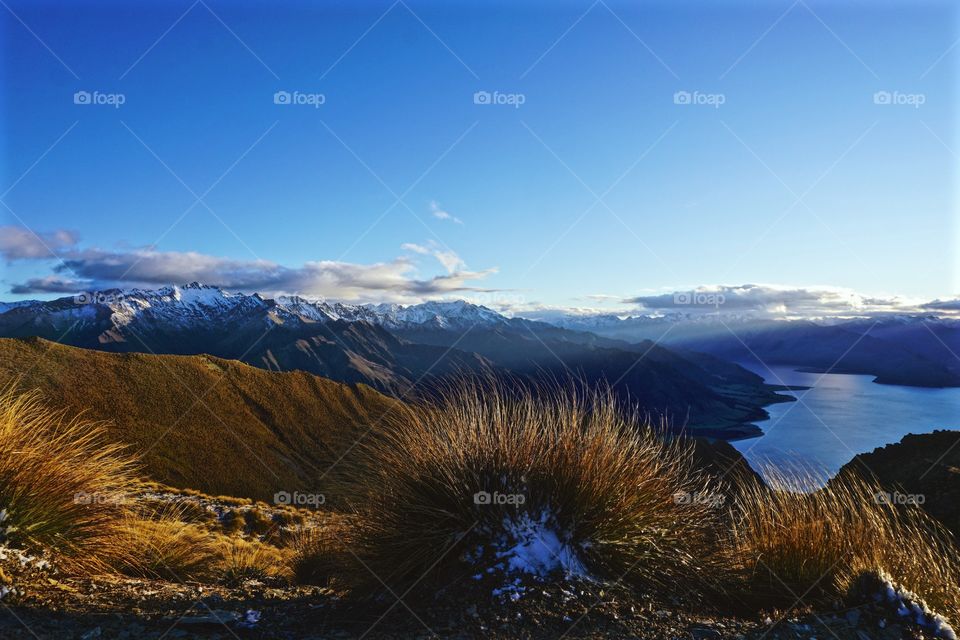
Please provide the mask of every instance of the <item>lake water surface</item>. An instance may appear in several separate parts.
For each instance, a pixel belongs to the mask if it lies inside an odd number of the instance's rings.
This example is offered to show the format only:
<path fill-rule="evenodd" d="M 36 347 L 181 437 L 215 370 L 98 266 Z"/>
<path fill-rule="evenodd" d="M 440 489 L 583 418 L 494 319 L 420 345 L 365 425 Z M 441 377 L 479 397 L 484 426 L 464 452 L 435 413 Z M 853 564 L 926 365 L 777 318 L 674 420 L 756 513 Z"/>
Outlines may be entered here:
<path fill-rule="evenodd" d="M 791 392 L 799 401 L 766 406 L 770 419 L 755 423 L 765 432 L 761 437 L 732 442 L 756 470 L 766 461 L 776 466 L 792 463 L 808 465 L 833 475 L 856 454 L 870 451 L 886 444 L 897 442 L 908 433 L 928 433 L 937 429 L 960 429 L 960 388 L 934 389 L 875 384 L 872 376 L 858 375 L 801 373 L 788 366 L 767 367 L 758 363 L 739 363 L 765 378 L 767 383 L 808 386 L 813 388 Z"/>

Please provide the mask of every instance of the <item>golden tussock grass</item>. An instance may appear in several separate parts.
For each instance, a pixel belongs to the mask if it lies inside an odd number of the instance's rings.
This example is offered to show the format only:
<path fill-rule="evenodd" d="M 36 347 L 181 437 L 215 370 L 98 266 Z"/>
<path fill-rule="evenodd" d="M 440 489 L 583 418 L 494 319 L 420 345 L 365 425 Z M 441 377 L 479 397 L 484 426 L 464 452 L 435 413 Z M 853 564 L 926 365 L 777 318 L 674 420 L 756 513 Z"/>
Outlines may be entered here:
<path fill-rule="evenodd" d="M 277 533 L 271 520 L 255 511 L 242 517 L 247 537 L 226 535 L 221 524 L 195 520 L 202 515 L 176 509 L 136 509 L 129 499 L 144 488 L 132 457 L 106 439 L 103 425 L 46 409 L 35 394 L 0 389 L 0 504 L 4 542 L 33 549 L 53 549 L 63 569 L 75 573 L 110 571 L 153 578 L 236 582 L 266 578 L 350 585 L 361 595 L 382 587 L 373 574 L 397 591 L 428 575 L 437 580 L 468 576 L 478 570 L 468 554 L 509 534 L 510 525 L 525 517 L 546 523 L 592 577 L 668 596 L 710 593 L 723 602 L 763 609 L 788 608 L 798 603 L 827 605 L 843 598 L 865 572 L 886 574 L 952 621 L 960 620 L 960 552 L 952 536 L 919 508 L 879 499 L 880 486 L 848 472 L 810 493 L 811 478 L 790 470 L 766 473 L 767 485 L 747 483 L 728 493 L 694 465 L 690 447 L 682 440 L 665 438 L 638 417 L 623 414 L 609 393 L 584 394 L 568 390 L 534 394 L 463 381 L 437 401 L 398 406 L 361 445 L 330 488 L 351 511 L 300 528 L 297 534 Z M 522 501 L 476 501 L 480 493 L 523 497 Z M 278 544 L 259 541 L 260 533 Z"/>
<path fill-rule="evenodd" d="M 458 558 L 469 548 L 488 543 L 504 531 L 505 524 L 527 516 L 538 521 L 546 514 L 548 525 L 576 553 L 590 574 L 669 592 L 696 592 L 713 578 L 714 569 L 711 549 L 720 511 L 710 499 L 716 491 L 707 479 L 693 470 L 690 448 L 679 440 L 665 441 L 639 419 L 621 414 L 611 393 L 584 394 L 569 390 L 533 394 L 462 380 L 437 402 L 410 405 L 388 415 L 380 432 L 362 445 L 358 465 L 345 474 L 361 480 L 337 487 L 355 507 L 357 519 L 350 551 L 362 566 L 356 575 L 376 574 L 393 589 L 411 584 L 431 568 L 437 574 L 458 570 Z M 476 492 L 523 495 L 523 504 L 477 504 Z"/>
<path fill-rule="evenodd" d="M 769 610 L 801 605 L 830 606 L 845 599 L 864 573 L 885 573 L 949 619 L 960 620 L 960 552 L 951 534 L 919 508 L 880 500 L 881 486 L 848 472 L 815 491 L 817 479 L 796 468 L 767 473 L 768 485 L 746 482 L 732 488 L 720 487 L 692 464 L 689 447 L 680 440 L 664 440 L 645 423 L 619 412 L 610 394 L 582 395 L 566 391 L 535 396 L 467 383 L 433 403 L 415 405 L 391 415 L 343 476 L 358 479 L 339 486 L 356 508 L 348 533 L 314 535 L 298 545 L 296 574 L 348 572 L 357 576 L 376 574 L 394 589 L 414 582 L 431 569 L 434 573 L 476 571 L 478 567 L 460 567 L 465 552 L 496 537 L 519 513 L 550 513 L 556 529 L 566 535 L 591 575 L 665 595 L 707 594 L 720 606 Z M 525 495 L 523 505 L 475 504 L 476 491 Z M 360 591 L 377 586 L 360 582 Z"/>
<path fill-rule="evenodd" d="M 229 585 L 240 584 L 247 580 L 262 580 L 272 578 L 287 580 L 291 578 L 291 561 L 293 554 L 292 550 L 242 538 L 233 537 L 221 540 L 218 546 L 217 574 L 218 580 Z"/>
<path fill-rule="evenodd" d="M 121 446 L 107 442 L 103 425 L 81 418 L 67 418 L 63 412 L 51 411 L 41 403 L 37 393 L 16 393 L 12 385 L 0 391 L 0 506 L 2 510 L 4 539 L 14 544 L 34 548 L 54 548 L 59 553 L 61 567 L 73 571 L 94 571 L 107 569 L 104 558 L 125 556 L 126 550 L 119 541 L 130 511 L 127 498 L 139 487 L 134 460 Z"/>
<path fill-rule="evenodd" d="M 177 582 L 194 581 L 220 582 L 235 585 L 251 579 L 288 578 L 292 551 L 252 538 L 226 534 L 207 523 L 192 521 L 191 512 L 177 504 L 129 518 L 121 534 L 122 543 L 128 550 L 127 554 L 113 563 L 114 570 L 129 576 L 160 579 Z"/>
<path fill-rule="evenodd" d="M 886 572 L 900 585 L 920 595 L 933 609 L 955 621 L 960 620 L 960 553 L 951 535 L 917 506 L 898 504 L 878 485 L 850 472 L 831 480 L 824 488 L 808 492 L 803 489 L 821 484 L 819 479 L 801 470 L 767 470 L 767 486 L 748 487 L 734 505 L 729 528 L 729 540 L 723 548 L 733 581 L 728 592 L 742 601 L 768 607 L 788 607 L 798 602 L 828 604 L 843 598 L 864 572 Z"/>
<path fill-rule="evenodd" d="M 355 530 L 349 518 L 339 518 L 331 522 L 320 525 L 298 527 L 290 542 L 289 573 L 296 583 L 326 586 L 341 585 L 349 588 L 350 577 L 356 577 L 356 571 L 365 571 L 358 562 L 352 551 L 354 545 L 353 534 Z"/>
<path fill-rule="evenodd" d="M 216 537 L 204 527 L 179 520 L 174 517 L 163 516 L 155 519 L 131 518 L 120 536 L 130 551 L 129 557 L 115 563 L 114 568 L 122 574 L 138 577 L 162 579 L 177 582 L 214 579 L 218 557 L 218 551 Z"/>

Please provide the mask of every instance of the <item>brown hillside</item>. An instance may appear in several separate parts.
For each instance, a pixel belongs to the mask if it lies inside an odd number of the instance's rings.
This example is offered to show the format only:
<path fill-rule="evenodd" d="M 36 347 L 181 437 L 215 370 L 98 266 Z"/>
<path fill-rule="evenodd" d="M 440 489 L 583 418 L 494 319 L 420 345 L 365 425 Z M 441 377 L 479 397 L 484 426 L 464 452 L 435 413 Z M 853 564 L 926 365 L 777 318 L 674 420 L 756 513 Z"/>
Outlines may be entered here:
<path fill-rule="evenodd" d="M 343 450 L 396 402 L 362 384 L 347 385 L 302 372 L 271 372 L 233 361 L 213 357 L 108 353 L 66 346 L 36 338 L 26 339 L 0 339 L 0 385 L 16 380 L 21 390 L 37 389 L 52 407 L 84 412 L 90 418 L 110 421 L 110 432 L 142 457 L 145 472 L 153 479 L 175 486 L 196 489 L 206 492 L 271 500 L 276 491 L 324 491 L 319 479 Z"/>

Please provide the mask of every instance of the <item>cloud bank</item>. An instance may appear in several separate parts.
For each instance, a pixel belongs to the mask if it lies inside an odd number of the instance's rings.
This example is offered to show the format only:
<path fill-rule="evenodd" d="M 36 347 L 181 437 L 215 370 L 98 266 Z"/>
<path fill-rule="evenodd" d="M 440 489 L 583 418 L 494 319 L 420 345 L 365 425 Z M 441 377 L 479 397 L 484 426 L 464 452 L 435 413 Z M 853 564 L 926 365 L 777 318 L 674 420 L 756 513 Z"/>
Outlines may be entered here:
<path fill-rule="evenodd" d="M 489 291 L 476 283 L 497 272 L 495 268 L 476 271 L 467 269 L 463 260 L 454 251 L 441 249 L 434 245 L 404 245 L 404 249 L 434 257 L 447 273 L 420 279 L 418 265 L 414 258 L 401 256 L 385 262 L 363 264 L 326 260 L 305 262 L 302 266 L 291 267 L 264 260 L 240 260 L 193 252 L 160 251 L 154 248 L 143 248 L 125 251 L 78 248 L 76 237 L 62 231 L 36 236 L 20 227 L 1 227 L 0 232 L 0 256 L 7 261 L 52 261 L 51 274 L 12 284 L 10 292 L 19 295 L 38 293 L 65 293 L 112 288 L 153 287 L 197 281 L 233 290 L 278 295 L 298 295 L 356 301 L 387 301 L 410 302 L 462 292 Z"/>
<path fill-rule="evenodd" d="M 927 301 L 896 296 L 870 296 L 845 288 L 822 286 L 800 287 L 768 284 L 702 286 L 623 298 L 604 294 L 588 295 L 580 300 L 587 300 L 590 306 L 560 307 L 527 301 L 500 309 L 512 315 L 548 321 L 571 317 L 584 318 L 604 316 L 631 317 L 670 317 L 693 318 L 707 315 L 734 316 L 761 319 L 816 319 L 887 316 L 896 314 L 917 316 L 926 315 L 960 318 L 960 297 Z"/>
<path fill-rule="evenodd" d="M 623 302 L 643 314 L 687 313 L 692 315 L 710 313 L 744 314 L 759 317 L 786 318 L 811 318 L 867 316 L 886 314 L 920 314 L 938 311 L 960 310 L 960 300 L 937 300 L 929 302 L 897 296 L 867 296 L 851 289 L 825 286 L 803 287 L 763 284 L 703 286 L 664 293 L 627 298 Z"/>

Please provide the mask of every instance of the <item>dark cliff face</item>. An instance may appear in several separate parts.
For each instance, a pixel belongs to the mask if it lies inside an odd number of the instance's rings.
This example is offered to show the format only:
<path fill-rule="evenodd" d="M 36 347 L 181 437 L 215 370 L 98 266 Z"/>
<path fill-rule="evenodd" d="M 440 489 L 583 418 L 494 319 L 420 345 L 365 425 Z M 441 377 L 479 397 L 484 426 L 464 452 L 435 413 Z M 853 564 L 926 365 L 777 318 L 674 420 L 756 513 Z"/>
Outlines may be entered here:
<path fill-rule="evenodd" d="M 960 535 L 960 431 L 941 430 L 928 434 L 905 436 L 899 443 L 891 444 L 857 456 L 843 467 L 840 472 L 853 471 L 876 478 L 893 497 L 902 501 L 912 499 L 942 523 L 956 535 Z"/>
<path fill-rule="evenodd" d="M 728 490 L 735 493 L 738 488 L 754 485 L 763 484 L 763 480 L 759 474 L 753 470 L 746 459 L 737 449 L 727 442 L 703 438 L 692 439 L 694 464 L 705 471 L 716 482 L 726 486 Z"/>

